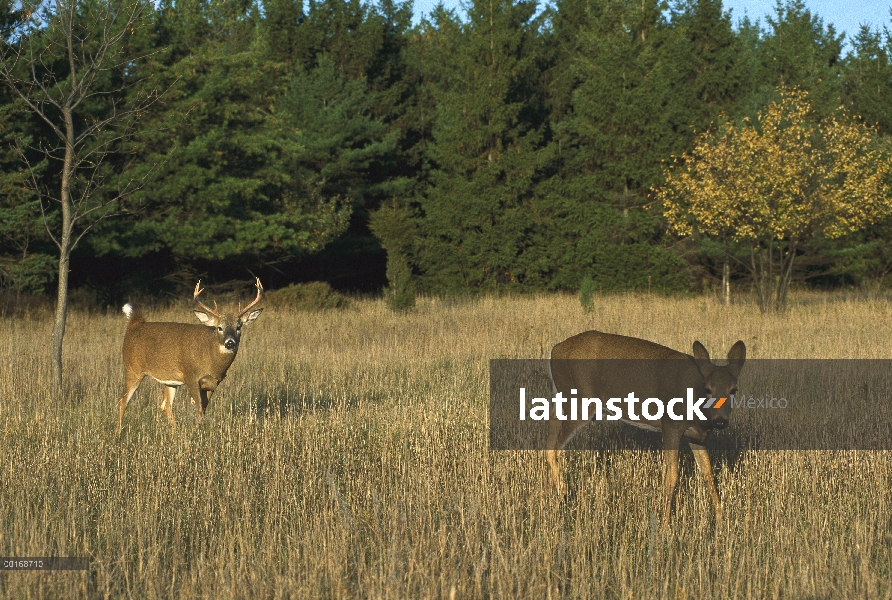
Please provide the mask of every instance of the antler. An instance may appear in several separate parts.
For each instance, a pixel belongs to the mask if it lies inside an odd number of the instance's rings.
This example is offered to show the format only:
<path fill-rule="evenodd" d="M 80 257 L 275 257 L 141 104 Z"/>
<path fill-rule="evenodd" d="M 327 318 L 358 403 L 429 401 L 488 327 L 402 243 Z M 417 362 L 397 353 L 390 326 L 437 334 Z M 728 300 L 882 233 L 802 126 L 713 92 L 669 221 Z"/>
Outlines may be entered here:
<path fill-rule="evenodd" d="M 249 304 L 249 305 L 239 312 L 238 316 L 239 318 L 245 314 L 255 306 L 259 303 L 262 298 L 263 292 L 263 288 L 259 279 L 260 278 L 256 278 L 255 286 L 257 289 L 257 295 L 254 301 Z"/>
<path fill-rule="evenodd" d="M 215 306 L 215 309 L 211 309 L 200 301 L 199 302 L 198 297 L 203 290 L 200 286 L 200 279 L 196 285 L 193 295 L 193 298 L 196 303 L 200 307 L 209 313 L 218 318 L 223 317 L 216 311 L 217 305 L 216 301 L 214 302 Z"/>

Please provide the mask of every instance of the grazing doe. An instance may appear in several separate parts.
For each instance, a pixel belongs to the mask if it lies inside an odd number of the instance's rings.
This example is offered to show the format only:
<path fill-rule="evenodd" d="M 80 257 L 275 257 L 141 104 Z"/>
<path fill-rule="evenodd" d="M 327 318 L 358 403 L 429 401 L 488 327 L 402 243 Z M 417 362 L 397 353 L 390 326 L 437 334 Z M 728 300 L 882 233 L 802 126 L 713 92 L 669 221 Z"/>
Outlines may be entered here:
<path fill-rule="evenodd" d="M 549 367 L 553 393 L 569 397 L 583 396 L 605 398 L 618 395 L 620 390 L 638 393 L 641 398 L 659 398 L 663 400 L 684 395 L 687 388 L 692 388 L 694 397 L 714 398 L 716 408 L 703 408 L 706 422 L 685 413 L 681 419 L 671 418 L 666 414 L 658 420 L 629 420 L 626 416 L 620 420 L 636 426 L 661 433 L 663 446 L 663 521 L 668 522 L 678 478 L 678 449 L 682 438 L 688 440 L 715 507 L 717 517 L 722 518 L 722 507 L 715 485 L 710 459 L 703 444 L 712 430 L 727 427 L 732 402 L 721 402 L 737 393 L 737 381 L 746 358 L 745 344 L 739 340 L 729 349 L 727 366 L 714 366 L 705 347 L 696 340 L 693 345 L 693 356 L 641 339 L 588 330 L 556 345 L 551 351 Z M 553 419 L 549 421 L 549 435 L 546 454 L 553 482 L 558 489 L 563 491 L 563 481 L 558 462 L 560 452 L 578 430 L 590 421 Z"/>
<path fill-rule="evenodd" d="M 128 303 L 122 309 L 128 320 L 123 346 L 124 380 L 124 391 L 118 402 L 118 434 L 122 431 L 124 413 L 130 399 L 146 375 L 166 385 L 161 406 L 171 425 L 176 426 L 173 411 L 173 401 L 178 387 L 186 385 L 199 417 L 203 416 L 211 395 L 224 378 L 238 351 L 242 326 L 255 320 L 263 309 L 252 310 L 261 300 L 264 291 L 258 277 L 255 284 L 257 297 L 244 309 L 233 315 L 220 313 L 202 304 L 197 298 L 202 291 L 199 280 L 192 297 L 201 310 L 193 311 L 202 324 L 191 324 L 167 322 L 146 322 L 140 312 Z"/>

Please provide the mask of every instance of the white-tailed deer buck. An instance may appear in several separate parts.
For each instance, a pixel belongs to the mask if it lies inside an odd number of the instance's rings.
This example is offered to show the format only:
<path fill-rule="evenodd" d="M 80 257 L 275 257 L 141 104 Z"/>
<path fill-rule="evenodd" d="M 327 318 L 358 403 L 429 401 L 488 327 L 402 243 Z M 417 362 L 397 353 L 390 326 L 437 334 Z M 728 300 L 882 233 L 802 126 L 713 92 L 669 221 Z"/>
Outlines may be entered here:
<path fill-rule="evenodd" d="M 128 320 L 123 346 L 124 378 L 124 391 L 119 400 L 118 432 L 121 432 L 126 407 L 144 377 L 148 375 L 166 386 L 162 400 L 161 407 L 172 426 L 176 426 L 173 411 L 173 403 L 177 388 L 185 384 L 196 407 L 197 414 L 201 417 L 204 413 L 212 393 L 224 378 L 238 351 L 242 326 L 255 320 L 263 309 L 252 310 L 261 300 L 264 291 L 258 277 L 255 284 L 257 295 L 253 302 L 235 314 L 224 314 L 211 309 L 197 300 L 202 291 L 199 280 L 192 297 L 201 310 L 193 311 L 202 324 L 193 324 L 166 322 L 146 322 L 139 311 L 127 304 L 122 308 Z"/>
<path fill-rule="evenodd" d="M 714 504 L 718 519 L 722 517 L 721 503 L 715 485 L 710 459 L 703 444 L 712 430 L 727 427 L 732 402 L 721 402 L 737 393 L 737 381 L 746 357 L 745 343 L 738 341 L 729 349 L 727 366 L 717 366 L 712 363 L 705 347 L 696 340 L 693 345 L 693 356 L 641 339 L 588 330 L 556 345 L 551 351 L 549 366 L 553 394 L 561 393 L 566 398 L 575 397 L 606 398 L 618 395 L 621 389 L 637 393 L 640 398 L 658 398 L 664 401 L 685 395 L 687 389 L 692 388 L 694 398 L 715 398 L 714 408 L 703 408 L 704 421 L 685 411 L 670 419 L 669 410 L 658 420 L 629 420 L 626 414 L 621 420 L 636 426 L 662 433 L 663 457 L 663 521 L 668 522 L 678 478 L 678 450 L 682 437 L 688 441 Z M 551 419 L 549 423 L 547 457 L 553 482 L 560 492 L 564 490 L 562 474 L 558 462 L 560 452 L 576 432 L 590 421 Z"/>

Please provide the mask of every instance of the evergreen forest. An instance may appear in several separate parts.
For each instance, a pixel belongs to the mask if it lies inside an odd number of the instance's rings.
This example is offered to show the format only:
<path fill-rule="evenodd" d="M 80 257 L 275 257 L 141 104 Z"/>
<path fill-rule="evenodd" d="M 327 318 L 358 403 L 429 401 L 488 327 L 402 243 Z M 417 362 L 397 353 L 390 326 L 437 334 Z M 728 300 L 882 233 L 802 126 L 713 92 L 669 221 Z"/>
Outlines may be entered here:
<path fill-rule="evenodd" d="M 341 0 L 88 0 L 43 4 L 5 0 L 0 16 L 3 69 L 0 91 L 0 286 L 9 294 L 53 296 L 59 281 L 60 247 L 70 248 L 68 285 L 112 306 L 135 294 L 180 296 L 201 278 L 212 283 L 260 278 L 269 290 L 297 282 L 325 281 L 338 290 L 367 293 L 389 290 L 398 305 L 409 306 L 414 293 L 434 295 L 555 291 L 704 292 L 718 287 L 726 268 L 732 282 L 746 282 L 747 244 L 694 228 L 685 236 L 670 226 L 657 197 L 671 163 L 693 149 L 699 136 L 729 123 L 751 123 L 787 90 L 803 90 L 817 119 L 841 109 L 871 129 L 882 143 L 892 134 L 892 33 L 873 29 L 841 33 L 798 0 L 779 1 L 772 16 L 756 22 L 727 12 L 719 0 L 557 0 L 545 5 L 529 0 L 470 0 L 462 14 L 440 6 L 413 25 L 411 2 Z M 794 285 L 816 288 L 881 286 L 892 267 L 892 219 L 883 216 L 836 237 L 817 230 L 795 244 Z M 72 79 L 71 37 L 87 68 L 99 56 L 112 58 Z M 71 7 L 66 27 L 58 25 L 60 6 Z"/>

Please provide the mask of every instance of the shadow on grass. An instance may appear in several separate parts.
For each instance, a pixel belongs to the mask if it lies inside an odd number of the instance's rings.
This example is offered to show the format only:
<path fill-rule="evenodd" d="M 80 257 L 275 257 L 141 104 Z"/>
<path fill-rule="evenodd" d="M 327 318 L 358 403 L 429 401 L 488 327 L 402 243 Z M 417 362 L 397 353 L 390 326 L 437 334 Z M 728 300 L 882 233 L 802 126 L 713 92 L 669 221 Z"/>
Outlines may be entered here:
<path fill-rule="evenodd" d="M 249 416 L 255 418 L 276 417 L 281 418 L 310 413 L 344 410 L 349 410 L 364 404 L 376 404 L 384 400 L 384 394 L 366 394 L 360 395 L 340 394 L 334 395 L 323 393 L 303 393 L 283 386 L 272 389 L 266 389 L 252 399 L 235 398 L 228 401 L 226 412 L 234 416 Z"/>
<path fill-rule="evenodd" d="M 570 467 L 566 473 L 576 473 L 566 478 L 568 504 L 572 504 L 581 478 L 595 474 L 585 472 L 593 469 L 604 474 L 611 473 L 618 458 L 617 451 L 641 453 L 641 460 L 658 460 L 662 465 L 662 437 L 660 433 L 648 431 L 623 423 L 595 426 L 587 426 L 576 435 L 564 449 L 572 451 L 587 450 L 595 455 L 588 462 L 590 466 L 583 467 L 578 463 L 580 452 L 570 452 L 568 458 Z M 717 436 L 712 434 L 705 444 L 711 460 L 714 476 L 718 482 L 725 470 L 734 471 L 743 460 L 747 448 L 758 441 L 752 435 L 742 431 L 734 432 L 732 427 Z M 700 476 L 687 442 L 683 440 L 679 448 L 680 477 Z"/>

